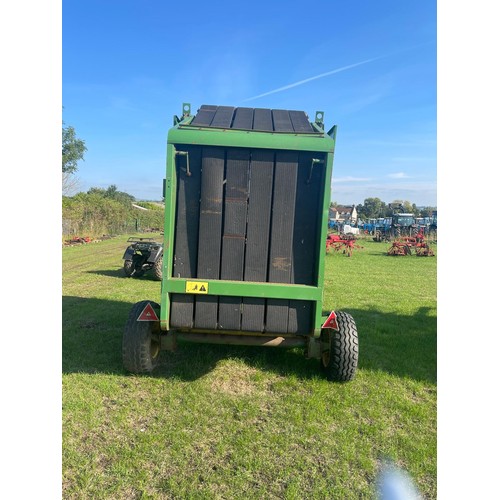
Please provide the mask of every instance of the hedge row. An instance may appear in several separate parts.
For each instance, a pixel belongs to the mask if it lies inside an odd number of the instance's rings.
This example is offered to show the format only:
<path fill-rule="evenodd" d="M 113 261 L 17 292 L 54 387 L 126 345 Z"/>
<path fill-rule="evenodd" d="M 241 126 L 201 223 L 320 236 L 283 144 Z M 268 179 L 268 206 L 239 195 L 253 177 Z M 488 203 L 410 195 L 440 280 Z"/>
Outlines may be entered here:
<path fill-rule="evenodd" d="M 134 207 L 130 201 L 120 201 L 100 194 L 92 193 L 79 193 L 72 197 L 63 197 L 62 204 L 63 238 L 70 238 L 76 236 L 100 237 L 104 235 L 114 235 L 137 231 L 144 231 L 164 228 L 164 207 L 158 204 L 146 202 L 135 202 L 135 204 L 148 209 L 142 210 Z"/>

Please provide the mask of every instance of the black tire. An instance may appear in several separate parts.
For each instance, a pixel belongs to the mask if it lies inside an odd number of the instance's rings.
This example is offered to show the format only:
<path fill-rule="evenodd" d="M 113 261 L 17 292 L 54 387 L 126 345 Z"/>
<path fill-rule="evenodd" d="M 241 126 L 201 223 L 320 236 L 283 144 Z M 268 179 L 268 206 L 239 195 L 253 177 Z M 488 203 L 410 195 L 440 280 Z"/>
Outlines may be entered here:
<path fill-rule="evenodd" d="M 339 382 L 346 382 L 353 379 L 357 370 L 358 358 L 358 337 L 356 325 L 351 315 L 344 312 L 336 312 L 339 330 L 329 329 L 325 329 L 322 333 L 322 343 L 323 345 L 320 365 L 328 380 Z"/>
<path fill-rule="evenodd" d="M 159 321 L 137 321 L 147 304 L 151 304 L 157 315 L 159 317 L 160 306 L 156 303 L 151 301 L 142 301 L 135 304 L 131 310 L 124 331 L 122 345 L 122 355 L 124 368 L 128 371 L 134 373 L 149 373 L 157 366 L 160 353 L 160 326 Z"/>
<path fill-rule="evenodd" d="M 126 260 L 125 259 L 123 268 L 124 274 L 128 277 L 130 277 L 132 275 L 133 271 L 133 264 L 132 260 Z"/>
<path fill-rule="evenodd" d="M 153 266 L 153 275 L 155 280 L 157 281 L 161 281 L 162 279 L 163 258 L 163 255 L 161 254 L 156 261 Z"/>

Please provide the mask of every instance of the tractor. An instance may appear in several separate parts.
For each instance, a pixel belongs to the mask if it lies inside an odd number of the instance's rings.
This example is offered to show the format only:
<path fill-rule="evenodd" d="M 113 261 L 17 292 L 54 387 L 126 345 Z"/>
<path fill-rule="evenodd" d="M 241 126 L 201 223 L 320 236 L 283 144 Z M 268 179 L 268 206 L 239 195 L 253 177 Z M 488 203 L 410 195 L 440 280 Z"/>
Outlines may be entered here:
<path fill-rule="evenodd" d="M 401 212 L 404 208 L 402 203 L 390 203 L 389 206 L 393 211 L 392 215 L 378 220 L 380 221 L 375 230 L 374 241 L 390 241 L 402 237 L 411 237 L 417 234 L 419 229 L 414 214 Z"/>

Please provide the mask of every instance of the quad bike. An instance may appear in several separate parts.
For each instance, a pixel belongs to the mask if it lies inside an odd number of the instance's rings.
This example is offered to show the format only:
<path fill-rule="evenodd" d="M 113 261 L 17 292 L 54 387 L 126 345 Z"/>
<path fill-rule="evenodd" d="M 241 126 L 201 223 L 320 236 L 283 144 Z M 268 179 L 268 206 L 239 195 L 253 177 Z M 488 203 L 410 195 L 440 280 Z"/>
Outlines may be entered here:
<path fill-rule="evenodd" d="M 124 262 L 123 270 L 127 277 L 141 277 L 147 270 L 152 270 L 155 281 L 161 281 L 162 277 L 163 248 L 163 244 L 158 242 L 153 238 L 129 238 L 126 243 L 130 243 L 123 256 Z"/>

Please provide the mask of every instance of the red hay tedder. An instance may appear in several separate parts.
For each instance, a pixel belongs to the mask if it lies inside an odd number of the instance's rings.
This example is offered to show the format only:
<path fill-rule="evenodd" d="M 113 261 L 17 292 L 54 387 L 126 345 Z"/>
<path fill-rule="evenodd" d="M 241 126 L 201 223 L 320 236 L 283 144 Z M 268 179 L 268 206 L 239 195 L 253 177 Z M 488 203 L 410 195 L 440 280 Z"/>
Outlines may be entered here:
<path fill-rule="evenodd" d="M 341 251 L 349 257 L 351 257 L 354 249 L 359 249 L 364 248 L 357 244 L 355 238 L 353 234 L 345 234 L 341 236 L 334 234 L 330 234 L 327 236 L 326 247 L 326 251 L 329 252 L 329 250 L 333 248 L 334 251 Z"/>
<path fill-rule="evenodd" d="M 407 255 L 411 255 L 412 253 L 411 249 L 414 248 L 416 256 L 434 256 L 435 254 L 425 239 L 423 228 L 419 232 L 415 237 L 405 237 L 396 239 L 388 250 L 388 255 L 392 256 Z"/>

